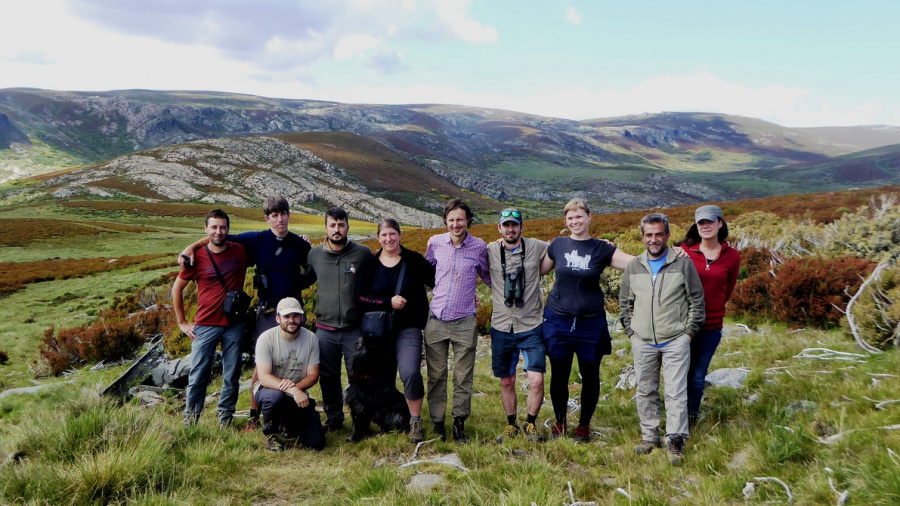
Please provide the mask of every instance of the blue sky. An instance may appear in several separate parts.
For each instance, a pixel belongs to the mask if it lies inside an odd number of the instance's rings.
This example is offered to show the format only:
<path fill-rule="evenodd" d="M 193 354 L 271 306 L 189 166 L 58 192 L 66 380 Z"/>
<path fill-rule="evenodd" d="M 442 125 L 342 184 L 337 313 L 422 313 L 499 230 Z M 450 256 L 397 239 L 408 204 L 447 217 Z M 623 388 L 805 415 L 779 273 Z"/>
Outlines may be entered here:
<path fill-rule="evenodd" d="M 883 124 L 900 125 L 900 0 L 619 1 L 405 0 L 147 0 L 31 0 L 0 5 L 0 88 L 17 87 L 94 91 L 136 88 L 227 91 L 283 98 L 319 99 L 353 103 L 444 103 L 498 108 L 572 119 L 583 119 L 665 111 L 717 112 L 755 117 L 788 126 Z"/>

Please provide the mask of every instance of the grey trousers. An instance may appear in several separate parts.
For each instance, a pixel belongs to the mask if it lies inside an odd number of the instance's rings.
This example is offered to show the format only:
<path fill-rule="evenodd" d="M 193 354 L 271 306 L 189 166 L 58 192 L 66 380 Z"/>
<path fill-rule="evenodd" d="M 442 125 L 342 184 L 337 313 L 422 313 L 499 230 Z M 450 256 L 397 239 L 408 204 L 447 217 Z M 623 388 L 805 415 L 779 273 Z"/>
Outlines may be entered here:
<path fill-rule="evenodd" d="M 471 411 L 471 400 L 473 389 L 476 352 L 476 324 L 474 315 L 446 322 L 430 316 L 426 326 L 424 337 L 427 372 L 427 401 L 430 415 L 433 422 L 438 423 L 443 422 L 446 415 L 449 348 L 452 344 L 455 361 L 453 368 L 453 392 L 451 416 L 467 418 Z"/>
<path fill-rule="evenodd" d="M 662 348 L 654 348 L 638 337 L 632 337 L 631 340 L 637 386 L 636 403 L 641 425 L 642 440 L 652 442 L 660 442 L 659 426 L 661 421 L 660 388 L 660 370 L 661 366 L 665 387 L 666 430 L 667 436 L 678 435 L 687 438 L 689 434 L 687 404 L 687 375 L 690 364 L 690 339 L 686 334 L 677 338 Z"/>

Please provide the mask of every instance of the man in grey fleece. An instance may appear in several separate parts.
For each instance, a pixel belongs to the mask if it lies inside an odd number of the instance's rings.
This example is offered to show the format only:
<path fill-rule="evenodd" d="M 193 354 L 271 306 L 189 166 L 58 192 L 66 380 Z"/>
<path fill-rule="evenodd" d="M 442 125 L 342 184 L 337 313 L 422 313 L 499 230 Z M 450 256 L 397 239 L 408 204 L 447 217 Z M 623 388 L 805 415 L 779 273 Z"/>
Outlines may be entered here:
<path fill-rule="evenodd" d="M 704 294 L 699 276 L 690 258 L 679 258 L 669 252 L 667 245 L 670 236 L 668 219 L 664 214 L 652 213 L 641 219 L 641 235 L 647 250 L 627 264 L 620 288 L 619 302 L 621 313 L 620 320 L 631 341 L 637 385 L 636 401 L 642 433 L 642 442 L 634 448 L 635 453 L 646 454 L 661 446 L 659 429 L 661 414 L 659 389 L 661 365 L 665 383 L 665 394 L 667 446 L 672 464 L 679 464 L 683 458 L 684 442 L 689 434 L 687 404 L 687 374 L 690 363 L 690 340 L 698 334 L 705 317 Z"/>
<path fill-rule="evenodd" d="M 355 294 L 359 268 L 372 254 L 368 248 L 348 239 L 349 226 L 347 213 L 341 208 L 336 207 L 327 211 L 325 216 L 326 238 L 322 245 L 315 247 L 309 252 L 305 278 L 306 285 L 317 281 L 316 334 L 319 343 L 320 363 L 320 383 L 326 420 L 323 425 L 326 431 L 342 428 L 344 417 L 341 377 L 341 357 L 349 371 L 355 343 L 360 335 L 359 326 L 362 316 L 357 307 Z"/>

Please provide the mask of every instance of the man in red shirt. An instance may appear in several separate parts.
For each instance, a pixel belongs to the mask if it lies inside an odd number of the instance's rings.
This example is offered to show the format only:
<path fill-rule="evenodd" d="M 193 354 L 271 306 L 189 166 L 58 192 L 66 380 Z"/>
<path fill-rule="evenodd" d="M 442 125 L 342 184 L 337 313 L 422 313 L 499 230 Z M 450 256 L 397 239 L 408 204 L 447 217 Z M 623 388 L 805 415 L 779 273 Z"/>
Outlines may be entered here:
<path fill-rule="evenodd" d="M 241 245 L 226 240 L 230 224 L 227 214 L 218 208 L 208 213 L 205 229 L 210 244 L 195 256 L 194 263 L 183 267 L 172 288 L 173 305 L 180 329 L 192 339 L 191 352 L 191 369 L 186 397 L 185 424 L 191 424 L 198 420 L 202 411 L 216 347 L 221 342 L 223 369 L 223 385 L 218 407 L 220 426 L 230 426 L 238 397 L 241 368 L 241 349 L 244 319 L 230 321 L 222 310 L 227 291 L 243 289 L 246 269 L 252 263 Z M 193 323 L 188 323 L 185 317 L 183 295 L 184 289 L 190 281 L 197 281 L 198 307 Z"/>

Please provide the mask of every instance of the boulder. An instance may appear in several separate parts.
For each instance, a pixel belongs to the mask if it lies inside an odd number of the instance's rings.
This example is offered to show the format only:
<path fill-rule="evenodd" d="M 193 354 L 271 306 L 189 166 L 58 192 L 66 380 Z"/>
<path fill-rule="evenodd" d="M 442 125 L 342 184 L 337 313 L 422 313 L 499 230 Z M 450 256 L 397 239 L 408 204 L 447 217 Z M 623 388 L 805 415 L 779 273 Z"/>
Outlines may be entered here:
<path fill-rule="evenodd" d="M 742 388 L 749 371 L 745 369 L 727 368 L 722 369 L 718 369 L 707 374 L 706 379 L 706 384 L 711 386 L 737 388 Z"/>

